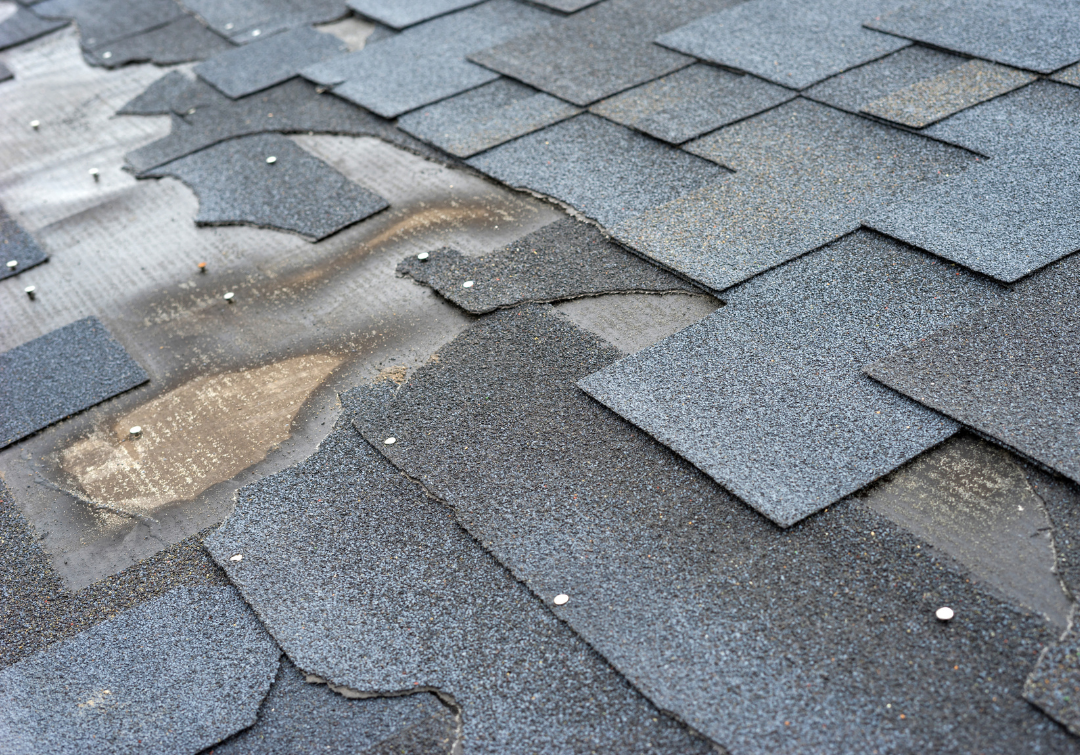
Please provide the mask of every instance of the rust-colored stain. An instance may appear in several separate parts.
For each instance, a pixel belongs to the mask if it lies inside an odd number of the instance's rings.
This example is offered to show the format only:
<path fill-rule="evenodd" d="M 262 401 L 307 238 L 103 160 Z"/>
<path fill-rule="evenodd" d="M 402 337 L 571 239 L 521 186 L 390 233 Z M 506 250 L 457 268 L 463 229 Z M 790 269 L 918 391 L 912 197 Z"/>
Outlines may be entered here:
<path fill-rule="evenodd" d="M 265 458 L 268 452 L 290 436 L 291 425 L 305 400 L 343 360 L 343 356 L 307 355 L 247 370 L 197 377 L 120 417 L 110 429 L 97 431 L 60 452 L 61 466 L 91 500 L 128 510 L 146 512 L 175 501 L 192 499 L 214 484 L 224 481 Z M 136 425 L 143 429 L 140 438 L 129 438 L 129 430 Z"/>

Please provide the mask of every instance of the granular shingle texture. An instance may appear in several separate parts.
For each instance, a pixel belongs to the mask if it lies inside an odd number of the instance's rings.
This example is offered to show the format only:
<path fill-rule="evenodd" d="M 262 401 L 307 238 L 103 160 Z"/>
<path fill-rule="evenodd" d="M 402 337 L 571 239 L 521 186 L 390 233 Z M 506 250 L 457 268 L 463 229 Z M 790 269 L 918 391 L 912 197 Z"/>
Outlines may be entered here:
<path fill-rule="evenodd" d="M 499 77 L 496 73 L 466 60 L 467 54 L 531 31 L 546 27 L 554 17 L 550 13 L 508 0 L 490 0 L 482 4 L 428 21 L 338 59 L 308 67 L 302 72 L 305 77 L 323 85 L 334 86 L 334 93 L 385 117 L 390 118 L 492 81 Z"/>
<path fill-rule="evenodd" d="M 401 129 L 458 157 L 468 157 L 580 113 L 580 109 L 560 100 L 508 79 L 501 78 L 488 84 L 403 116 L 397 122 Z"/>
<path fill-rule="evenodd" d="M 364 16 L 394 29 L 400 29 L 480 3 L 482 0 L 349 0 L 348 4 L 351 9 Z"/>
<path fill-rule="evenodd" d="M 425 261 L 411 255 L 399 264 L 398 272 L 432 287 L 455 304 L 475 314 L 528 302 L 548 302 L 609 293 L 632 292 L 697 292 L 694 287 L 629 253 L 607 240 L 593 226 L 568 218 L 546 226 L 493 253 L 479 257 L 467 257 L 452 249 L 435 250 Z"/>
<path fill-rule="evenodd" d="M 720 167 L 598 117 L 586 113 L 500 146 L 467 161 L 470 165 L 507 184 L 552 197 L 571 206 L 608 227 L 647 210 L 667 203 L 684 194 L 727 175 Z"/>
<path fill-rule="evenodd" d="M 313 240 L 321 239 L 388 207 L 388 202 L 377 194 L 352 182 L 326 163 L 310 154 L 285 137 L 275 134 L 259 134 L 223 142 L 144 173 L 143 177 L 175 176 L 189 185 L 199 198 L 199 211 L 195 221 L 201 225 L 245 224 L 294 232 Z"/>
<path fill-rule="evenodd" d="M 569 14 L 573 13 L 600 2 L 600 0 L 533 0 L 536 4 Z"/>
<path fill-rule="evenodd" d="M 224 96 L 205 83 L 199 83 L 178 71 L 171 71 L 151 84 L 141 93 L 126 103 L 117 111 L 117 115 L 152 115 L 176 113 L 183 114 L 192 107 L 220 104 L 225 100 Z M 207 97 L 199 98 L 197 94 L 208 93 Z M 197 92 L 194 100 L 190 95 Z M 190 103 L 189 107 L 182 107 Z"/>
<path fill-rule="evenodd" d="M 242 45 L 256 40 L 265 35 L 300 26 L 331 22 L 348 15 L 348 10 L 344 0 L 184 0 L 185 7 L 206 21 L 212 29 Z"/>
<path fill-rule="evenodd" d="M 87 317 L 0 354 L 0 392 L 5 398 L 0 404 L 0 449 L 45 427 L 148 381 L 147 374 L 110 335 L 97 317 Z"/>
<path fill-rule="evenodd" d="M 749 72 L 784 86 L 802 89 L 838 73 L 883 56 L 911 44 L 906 40 L 862 28 L 862 21 L 885 7 L 894 5 L 890 0 L 750 0 L 693 22 L 657 38 L 659 44 L 690 55 L 731 68 Z"/>
<path fill-rule="evenodd" d="M 693 59 L 653 44 L 655 37 L 690 20 L 730 5 L 733 0 L 671 0 L 661 3 L 650 0 L 609 0 L 555 24 L 551 28 L 518 38 L 488 50 L 470 55 L 471 60 L 568 101 L 583 106 L 689 65 Z"/>
<path fill-rule="evenodd" d="M 462 711 L 462 751 L 469 754 L 519 752 L 556 753 L 628 752 L 705 753 L 712 748 L 655 709 L 456 524 L 451 513 L 396 470 L 350 426 L 351 402 L 346 394 L 344 418 L 311 458 L 295 467 L 240 490 L 235 511 L 206 545 L 298 668 L 363 693 L 435 689 L 452 697 Z M 238 552 L 244 560 L 229 561 Z"/>
<path fill-rule="evenodd" d="M 592 105 L 589 111 L 624 125 L 639 130 L 664 141 L 679 144 L 708 132 L 776 106 L 793 98 L 795 93 L 752 76 L 740 75 L 704 64 L 697 64 Z"/>
<path fill-rule="evenodd" d="M 1080 745 L 1020 698 L 1023 681 L 1043 646 L 1054 640 L 1041 621 L 982 593 L 921 542 L 857 502 L 847 501 L 787 530 L 780 530 L 638 430 L 583 395 L 573 382 L 615 361 L 621 354 L 541 304 L 489 315 L 439 352 L 439 361 L 423 367 L 381 405 L 358 411 L 355 422 L 392 462 L 450 505 L 471 534 L 542 598 L 568 594 L 569 602 L 552 609 L 662 709 L 670 711 L 735 754 L 911 752 L 960 753 L 1077 752 Z M 946 626 L 933 618 L 939 605 L 953 605 L 958 618 Z"/>
<path fill-rule="evenodd" d="M 69 21 L 65 19 L 46 19 L 36 14 L 32 9 L 20 5 L 16 7 L 15 13 L 4 20 L 0 25 L 0 50 L 19 45 L 67 25 Z"/>
<path fill-rule="evenodd" d="M 184 12 L 180 5 L 172 0 L 45 0 L 34 5 L 33 11 L 42 17 L 73 19 L 78 26 L 81 46 L 86 50 L 102 49 L 105 45 L 161 27 L 184 16 Z"/>
<path fill-rule="evenodd" d="M 880 15 L 871 14 L 865 18 L 868 27 L 923 42 L 936 47 L 1042 73 L 1049 73 L 1080 59 L 1080 26 L 1076 22 L 1080 4 L 1077 0 L 921 0 L 895 11 L 896 4 L 878 4 Z"/>
<path fill-rule="evenodd" d="M 47 256 L 30 235 L 0 206 L 0 280 L 16 275 L 47 260 Z M 8 267 L 10 260 L 18 263 L 14 268 Z"/>
<path fill-rule="evenodd" d="M 1080 303 L 1076 297 L 1080 286 L 1080 256 L 1071 256 L 1018 285 L 1014 295 L 868 367 L 866 373 L 890 387 L 989 436 L 1080 483 Z"/>
<path fill-rule="evenodd" d="M 194 67 L 195 73 L 231 98 L 242 97 L 278 84 L 298 74 L 300 69 L 312 64 L 342 55 L 348 51 L 348 46 L 336 37 L 305 26 L 264 37 L 240 48 L 228 50 Z"/>
<path fill-rule="evenodd" d="M 1068 729 L 1072 734 L 1080 736 L 1080 637 L 1074 625 L 1058 643 L 1046 649 L 1039 659 L 1036 667 L 1025 684 L 1024 697 Z"/>
<path fill-rule="evenodd" d="M 252 724 L 277 670 L 280 651 L 234 589 L 222 587 L 179 588 L 106 621 L 89 630 L 0 671 L 0 730 L 5 732 L 5 750 L 13 755 L 33 753 L 128 753 L 173 755 L 197 752 Z"/>
<path fill-rule="evenodd" d="M 170 65 L 208 58 L 234 46 L 229 41 L 215 33 L 191 16 L 184 16 L 156 29 L 99 46 L 85 53 L 86 57 L 92 64 L 112 68 L 135 62 L 152 62 L 158 65 Z"/>
<path fill-rule="evenodd" d="M 1056 81 L 1078 87 L 1080 87 L 1080 64 L 1076 64 L 1054 74 L 1051 78 Z"/>
<path fill-rule="evenodd" d="M 635 217 L 626 217 L 611 230 L 615 238 L 632 249 L 712 289 L 720 291 L 857 229 L 862 208 L 874 207 L 975 164 L 972 156 L 948 146 L 799 98 L 760 115 L 725 128 L 685 146 L 687 150 L 734 169 L 737 173 L 663 205 L 657 204 Z"/>

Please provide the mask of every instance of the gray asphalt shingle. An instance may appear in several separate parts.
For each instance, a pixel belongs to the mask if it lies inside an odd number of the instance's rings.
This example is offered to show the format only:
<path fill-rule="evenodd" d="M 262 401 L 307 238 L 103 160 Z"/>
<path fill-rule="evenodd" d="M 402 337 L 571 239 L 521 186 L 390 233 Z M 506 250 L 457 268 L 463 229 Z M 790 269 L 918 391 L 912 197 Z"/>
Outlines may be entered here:
<path fill-rule="evenodd" d="M 48 257 L 29 233 L 0 206 L 0 280 L 17 275 L 33 267 L 46 261 Z M 11 267 L 7 266 L 11 262 L 16 262 L 17 266 Z"/>
<path fill-rule="evenodd" d="M 152 62 L 158 65 L 171 65 L 208 58 L 234 46 L 229 41 L 209 29 L 192 16 L 183 16 L 165 25 L 146 32 L 98 46 L 86 52 L 86 57 L 92 64 L 109 68 L 115 68 L 134 62 Z"/>
<path fill-rule="evenodd" d="M 0 50 L 19 45 L 67 25 L 69 20 L 45 19 L 34 13 L 32 9 L 19 5 L 13 14 L 0 23 Z"/>
<path fill-rule="evenodd" d="M 354 11 L 377 22 L 395 29 L 400 29 L 471 6 L 479 4 L 483 0 L 349 0 L 348 5 Z"/>
<path fill-rule="evenodd" d="M 90 50 L 100 49 L 105 45 L 161 27 L 184 16 L 184 12 L 180 5 L 172 0 L 45 0 L 34 5 L 33 12 L 42 17 L 73 19 L 79 28 L 80 40 L 83 49 Z"/>
<path fill-rule="evenodd" d="M 1054 74 L 1051 78 L 1056 81 L 1078 87 L 1080 87 L 1080 64 L 1076 64 Z"/>
<path fill-rule="evenodd" d="M 344 0 L 184 0 L 185 7 L 206 21 L 208 25 L 218 33 L 239 44 L 244 44 L 257 40 L 262 36 L 298 26 L 331 22 L 346 16 L 348 11 Z"/>

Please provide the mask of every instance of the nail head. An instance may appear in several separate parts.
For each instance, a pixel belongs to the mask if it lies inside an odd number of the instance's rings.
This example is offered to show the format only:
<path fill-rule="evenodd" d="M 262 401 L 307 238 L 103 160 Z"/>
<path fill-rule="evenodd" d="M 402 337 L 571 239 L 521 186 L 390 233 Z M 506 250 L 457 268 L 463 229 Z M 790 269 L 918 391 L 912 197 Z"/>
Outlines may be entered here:
<path fill-rule="evenodd" d="M 558 606 L 565 605 L 569 600 L 569 596 L 565 594 L 559 594 L 554 597 L 553 603 Z"/>
<path fill-rule="evenodd" d="M 30 122 L 30 125 L 32 129 L 37 130 L 40 126 L 40 121 L 35 119 Z"/>
<path fill-rule="evenodd" d="M 261 34 L 261 30 L 256 29 L 252 31 L 252 36 L 255 37 L 259 36 Z"/>
<path fill-rule="evenodd" d="M 25 287 L 24 291 L 31 300 L 34 300 L 36 296 L 36 287 L 32 285 Z"/>
<path fill-rule="evenodd" d="M 464 288 L 472 288 L 474 285 L 474 281 L 470 280 L 466 281 L 462 284 L 463 289 Z"/>
<path fill-rule="evenodd" d="M 17 268 L 18 264 L 17 260 L 11 260 L 6 263 L 6 267 L 10 270 L 13 270 Z"/>
<path fill-rule="evenodd" d="M 234 292 L 226 292 L 223 297 L 227 302 L 232 303 L 234 298 Z"/>
<path fill-rule="evenodd" d="M 270 156 L 266 158 L 266 162 L 269 164 L 275 164 L 277 159 L 276 156 Z"/>
<path fill-rule="evenodd" d="M 950 607 L 944 606 L 936 610 L 935 616 L 939 621 L 946 622 L 954 618 L 954 611 Z"/>
<path fill-rule="evenodd" d="M 197 266 L 200 272 L 205 273 L 207 268 L 207 263 L 205 262 L 198 262 Z"/>
<path fill-rule="evenodd" d="M 134 438 L 137 438 L 141 436 L 142 430 L 141 426 L 134 426 L 129 429 L 129 435 Z"/>
<path fill-rule="evenodd" d="M 230 558 L 230 561 L 235 562 L 240 562 L 243 558 L 242 554 L 236 554 Z"/>
<path fill-rule="evenodd" d="M 392 445 L 397 442 L 395 437 L 388 437 L 383 441 L 385 446 L 386 445 Z"/>
<path fill-rule="evenodd" d="M 417 255 L 417 259 L 422 261 L 426 261 L 429 257 L 430 256 L 428 252 L 422 252 Z"/>
<path fill-rule="evenodd" d="M 112 57 L 112 53 L 108 51 L 107 51 L 103 53 L 102 57 L 105 59 L 109 59 Z"/>

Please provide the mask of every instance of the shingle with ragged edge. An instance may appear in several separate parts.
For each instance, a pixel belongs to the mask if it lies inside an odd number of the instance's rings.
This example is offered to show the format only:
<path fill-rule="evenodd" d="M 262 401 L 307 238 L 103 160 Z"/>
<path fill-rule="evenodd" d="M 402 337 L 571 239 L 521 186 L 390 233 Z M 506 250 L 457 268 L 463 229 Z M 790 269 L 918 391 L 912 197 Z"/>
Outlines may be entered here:
<path fill-rule="evenodd" d="M 793 98 L 795 93 L 752 76 L 735 74 L 706 64 L 696 64 L 659 79 L 614 96 L 593 105 L 590 111 L 622 125 L 637 129 L 663 141 L 680 144 L 708 132 L 781 104 Z"/>
<path fill-rule="evenodd" d="M 1071 85 L 1076 87 L 1080 87 L 1080 64 L 1076 64 L 1054 74 L 1051 78 L 1055 81 Z"/>
<path fill-rule="evenodd" d="M 719 166 L 596 116 L 586 113 L 495 148 L 468 160 L 469 165 L 509 185 L 544 194 L 572 206 L 608 227 L 652 208 L 666 204 L 684 194 L 727 175 Z"/>
<path fill-rule="evenodd" d="M 467 257 L 450 248 L 432 251 L 424 261 L 412 255 L 399 263 L 397 271 L 434 288 L 443 296 L 468 311 L 477 314 L 527 302 L 548 302 L 609 293 L 647 292 L 653 293 L 672 292 L 699 293 L 698 289 L 629 253 L 607 239 L 591 225 L 567 218 L 544 227 L 495 252 L 479 257 Z"/>
<path fill-rule="evenodd" d="M 1024 687 L 1025 698 L 1068 729 L 1074 735 L 1080 736 L 1080 630 L 1074 624 L 1060 641 L 1044 651 Z"/>
<path fill-rule="evenodd" d="M 735 169 L 737 173 L 664 204 L 656 204 L 614 226 L 611 234 L 626 246 L 712 289 L 720 291 L 836 239 L 858 227 L 860 210 L 915 191 L 944 174 L 958 173 L 975 162 L 971 155 L 933 141 L 799 98 L 760 115 L 725 128 L 683 147 L 687 150 Z"/>
<path fill-rule="evenodd" d="M 893 4 L 889 0 L 750 0 L 688 24 L 656 38 L 658 43 L 677 51 L 728 67 L 752 73 L 779 84 L 797 89 L 803 89 L 838 73 L 883 56 L 911 44 L 907 40 L 862 28 L 862 21 L 882 8 Z"/>
<path fill-rule="evenodd" d="M 192 188 L 200 201 L 196 223 L 200 225 L 244 224 L 294 232 L 312 240 L 321 239 L 389 207 L 388 202 L 376 193 L 354 183 L 326 163 L 307 152 L 285 137 L 275 134 L 258 134 L 224 142 L 158 167 L 141 175 L 148 178 L 174 176 Z"/>
<path fill-rule="evenodd" d="M 1080 287 L 1080 256 L 1073 255 L 1018 285 L 1013 296 L 919 341 L 866 367 L 866 373 L 880 382 L 996 440 L 1080 483 L 1080 305 L 1076 294 Z M 1076 192 L 1074 201 L 1080 201 L 1080 190 Z"/>
<path fill-rule="evenodd" d="M 110 68 L 122 66 L 132 62 L 152 62 L 158 65 L 170 65 L 204 59 L 234 47 L 228 40 L 215 33 L 192 16 L 184 16 L 156 29 L 99 46 L 86 52 L 86 57 L 92 64 Z"/>
<path fill-rule="evenodd" d="M 29 233 L 0 206 L 0 280 L 19 274 L 33 267 L 46 261 L 48 257 Z M 12 261 L 18 264 L 13 268 L 7 265 Z"/>
<path fill-rule="evenodd" d="M 85 632 L 0 671 L 0 729 L 5 732 L 5 751 L 14 755 L 33 753 L 128 753 L 173 755 L 198 752 L 250 725 L 277 672 L 280 651 L 233 587 L 179 588 L 106 621 Z"/>
<path fill-rule="evenodd" d="M 179 71 L 171 71 L 151 84 L 141 93 L 123 105 L 116 113 L 122 115 L 151 115 L 175 113 L 179 115 L 187 114 L 189 110 L 205 107 L 227 105 L 228 101 L 226 97 L 207 83 L 192 78 Z"/>
<path fill-rule="evenodd" d="M 67 25 L 69 21 L 65 19 L 60 20 L 46 19 L 39 16 L 29 8 L 19 5 L 14 14 L 5 19 L 0 25 L 0 50 L 19 45 Z"/>
<path fill-rule="evenodd" d="M 652 44 L 653 38 L 690 20 L 732 4 L 733 0 L 671 0 L 661 3 L 650 0 L 609 0 L 554 24 L 551 28 L 522 36 L 489 49 L 471 54 L 469 59 L 556 96 L 583 106 L 692 64 L 693 59 Z"/>
<path fill-rule="evenodd" d="M 1079 0 L 923 0 L 896 10 L 896 3 L 878 4 L 877 16 L 873 11 L 864 18 L 867 27 L 923 42 L 936 47 L 1042 73 L 1049 73 L 1080 59 L 1080 27 L 1075 20 L 1080 8 Z"/>
<path fill-rule="evenodd" d="M 462 709 L 462 751 L 466 753 L 547 752 L 634 752 L 705 753 L 711 747 L 659 712 L 522 586 L 455 522 L 451 513 L 401 474 L 353 429 L 348 420 L 359 398 L 344 393 L 345 415 L 316 453 L 305 462 L 240 490 L 235 511 L 206 545 L 298 667 L 356 691 L 389 693 L 429 688 L 451 696 Z M 229 560 L 239 552 L 243 561 Z"/>
<path fill-rule="evenodd" d="M 1079 745 L 1020 698 L 1022 683 L 1042 646 L 1054 639 L 1038 617 L 1021 614 L 978 590 L 921 542 L 857 502 L 848 501 L 784 531 L 730 497 L 694 468 L 578 391 L 573 381 L 614 362 L 621 354 L 544 306 L 531 306 L 489 315 L 439 352 L 439 361 L 423 367 L 381 405 L 358 412 L 354 421 L 392 462 L 450 505 L 471 533 L 544 600 L 566 593 L 570 601 L 552 609 L 658 705 L 739 755 L 802 753 L 935 752 L 1078 751 Z M 939 605 L 952 605 L 958 618 L 946 626 L 933 618 Z"/>
<path fill-rule="evenodd" d="M 560 100 L 508 79 L 501 78 L 490 83 L 405 115 L 398 120 L 398 125 L 402 130 L 439 147 L 450 154 L 460 157 L 468 157 L 498 145 L 580 113 L 580 109 Z"/>
<path fill-rule="evenodd" d="M 547 27 L 555 17 L 551 14 L 510 0 L 489 0 L 482 4 L 425 22 L 341 58 L 305 68 L 301 74 L 317 83 L 334 87 L 334 93 L 385 117 L 390 118 L 498 79 L 497 74 L 465 59 L 466 55 L 522 34 Z"/>
<path fill-rule="evenodd" d="M 349 46 L 335 36 L 317 31 L 309 27 L 300 27 L 261 38 L 245 46 L 228 50 L 195 66 L 195 73 L 231 98 L 239 98 L 270 87 L 296 76 L 306 66 L 346 54 Z"/>
<path fill-rule="evenodd" d="M 183 17 L 184 12 L 180 5 L 172 0 L 45 0 L 34 5 L 33 11 L 41 17 L 73 19 L 78 26 L 82 48 L 89 50 L 99 49 L 104 45 L 155 29 Z"/>
<path fill-rule="evenodd" d="M 262 36 L 298 26 L 331 22 L 346 16 L 348 11 L 344 0 L 183 0 L 185 7 L 206 21 L 209 26 L 220 34 L 239 44 L 244 44 L 257 40 Z"/>
<path fill-rule="evenodd" d="M 370 19 L 395 29 L 402 29 L 456 11 L 478 4 L 483 0 L 349 0 L 348 5 L 354 11 Z"/>
<path fill-rule="evenodd" d="M 147 374 L 112 337 L 96 317 L 87 317 L 39 337 L 0 355 L 0 392 L 5 398 L 0 404 L 0 449 L 43 428 L 148 381 Z"/>

